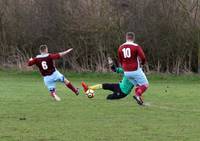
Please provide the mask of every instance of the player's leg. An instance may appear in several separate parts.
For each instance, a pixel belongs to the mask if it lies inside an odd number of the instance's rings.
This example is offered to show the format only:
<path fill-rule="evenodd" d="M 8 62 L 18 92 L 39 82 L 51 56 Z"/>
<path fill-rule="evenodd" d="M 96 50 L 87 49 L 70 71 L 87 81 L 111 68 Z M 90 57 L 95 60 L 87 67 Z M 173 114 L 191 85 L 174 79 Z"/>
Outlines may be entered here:
<path fill-rule="evenodd" d="M 148 81 L 143 71 L 141 70 L 143 69 L 138 69 L 137 71 L 129 72 L 125 72 L 125 76 L 136 86 L 137 86 L 135 90 L 135 96 L 133 97 L 139 105 L 143 105 L 143 101 L 142 97 L 141 97 L 144 92 L 145 92 L 148 87 Z"/>
<path fill-rule="evenodd" d="M 108 100 L 112 100 L 119 99 L 126 97 L 127 95 L 122 92 L 120 88 L 119 83 L 115 84 L 116 83 L 112 84 L 103 84 L 103 89 L 108 90 L 114 91 L 113 92 L 113 94 L 108 95 L 107 98 Z"/>
<path fill-rule="evenodd" d="M 120 88 L 118 83 L 104 83 L 103 82 L 102 87 L 104 90 L 109 90 L 115 92 L 120 92 Z"/>
<path fill-rule="evenodd" d="M 95 90 L 100 89 L 109 90 L 114 92 L 115 91 L 120 91 L 120 89 L 118 85 L 120 85 L 116 83 L 112 84 L 108 83 L 98 84 L 92 86 L 88 86 L 85 82 L 82 82 L 82 86 L 85 92 L 89 89 Z"/>
<path fill-rule="evenodd" d="M 55 73 L 54 72 L 55 76 L 55 79 L 53 80 L 63 82 L 66 86 L 67 87 L 77 95 L 79 94 L 79 92 L 78 88 L 76 88 L 72 85 L 70 81 L 65 78 L 63 74 L 61 74 L 57 69 Z"/>
<path fill-rule="evenodd" d="M 55 83 L 51 76 L 47 76 L 45 77 L 44 78 L 44 82 L 50 93 L 50 97 L 51 95 L 56 101 L 60 101 L 61 99 L 57 96 L 56 92 Z"/>
<path fill-rule="evenodd" d="M 89 86 L 84 82 L 82 82 L 82 86 L 83 86 L 85 92 L 89 89 L 95 90 L 100 89 L 108 90 L 113 91 L 113 94 L 108 95 L 107 98 L 109 100 L 111 100 L 123 98 L 127 96 L 128 95 L 126 95 L 123 93 L 122 93 L 118 83 L 111 84 L 107 83 L 99 84 L 91 86 Z"/>
<path fill-rule="evenodd" d="M 84 92 L 85 92 L 89 89 L 87 84 L 83 81 L 82 81 L 81 85 L 82 85 Z"/>
<path fill-rule="evenodd" d="M 51 88 L 53 89 L 49 89 L 50 93 L 50 94 L 56 101 L 60 101 L 61 99 L 57 96 L 55 88 Z"/>
<path fill-rule="evenodd" d="M 107 96 L 107 100 L 115 100 L 123 98 L 127 96 L 127 95 L 121 92 L 114 92 L 114 93 Z"/>
<path fill-rule="evenodd" d="M 146 76 L 142 70 L 143 69 L 139 69 L 138 72 L 138 74 L 137 74 L 135 79 L 137 84 L 137 86 L 135 90 L 135 95 L 138 96 L 142 96 L 147 89 L 148 89 L 149 85 L 149 83 L 146 77 Z"/>
<path fill-rule="evenodd" d="M 79 89 L 74 87 L 70 81 L 65 78 L 64 77 L 64 82 L 66 86 L 67 87 L 73 92 L 77 95 L 79 95 Z"/>
<path fill-rule="evenodd" d="M 102 87 L 102 84 L 95 84 L 97 85 L 89 86 L 89 89 L 95 90 L 102 89 L 103 85 Z"/>
<path fill-rule="evenodd" d="M 145 85 L 137 86 L 135 89 L 135 95 L 138 96 L 142 96 L 144 92 L 148 89 L 148 84 L 143 84 Z"/>
<path fill-rule="evenodd" d="M 119 84 L 115 83 L 114 84 L 106 83 L 102 83 L 104 84 L 99 84 L 91 86 L 89 86 L 89 89 L 95 90 L 100 89 L 109 90 L 115 92 L 120 92 Z"/>
<path fill-rule="evenodd" d="M 89 86 L 83 81 L 81 84 L 83 88 L 84 92 L 85 92 L 89 89 L 95 90 L 100 89 L 102 89 L 102 84 L 98 84 L 91 86 Z"/>
<path fill-rule="evenodd" d="M 143 96 L 144 92 L 148 89 L 149 84 L 147 79 L 146 76 L 142 70 L 143 69 L 138 69 L 136 74 L 135 75 L 135 80 L 137 84 L 137 87 L 135 89 L 135 94 L 134 99 L 136 100 L 138 104 L 142 105 L 143 103 L 142 94 Z"/>
<path fill-rule="evenodd" d="M 135 90 L 135 95 L 133 97 L 139 105 L 143 105 L 144 101 L 143 102 L 142 94 L 147 90 L 148 86 L 149 85 L 140 85 L 142 86 L 137 86 Z"/>

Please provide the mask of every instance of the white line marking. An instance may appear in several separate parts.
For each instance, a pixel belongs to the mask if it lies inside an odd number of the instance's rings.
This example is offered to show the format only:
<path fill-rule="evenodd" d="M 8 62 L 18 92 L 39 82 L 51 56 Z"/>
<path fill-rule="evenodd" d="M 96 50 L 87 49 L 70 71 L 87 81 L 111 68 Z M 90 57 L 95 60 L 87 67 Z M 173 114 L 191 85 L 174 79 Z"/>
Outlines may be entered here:
<path fill-rule="evenodd" d="M 183 110 L 185 109 L 179 109 L 171 107 L 160 105 L 153 104 L 149 102 L 146 102 L 145 101 L 144 106 L 150 107 L 157 108 L 165 110 L 167 110 L 179 112 L 200 112 L 200 110 L 196 109 L 188 109 L 190 108 Z"/>

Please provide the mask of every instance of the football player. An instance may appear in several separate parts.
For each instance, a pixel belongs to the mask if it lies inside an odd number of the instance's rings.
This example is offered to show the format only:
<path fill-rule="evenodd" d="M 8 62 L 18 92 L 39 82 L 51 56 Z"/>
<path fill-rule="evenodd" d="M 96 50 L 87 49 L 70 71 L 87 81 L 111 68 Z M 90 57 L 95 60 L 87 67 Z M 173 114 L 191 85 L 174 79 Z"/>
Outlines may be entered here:
<path fill-rule="evenodd" d="M 28 62 L 28 66 L 36 65 L 39 69 L 40 72 L 43 77 L 44 83 L 48 89 L 50 93 L 50 94 L 56 101 L 60 101 L 60 98 L 57 96 L 56 91 L 56 86 L 55 86 L 57 81 L 59 81 L 65 84 L 66 86 L 67 87 L 77 95 L 79 94 L 79 92 L 78 88 L 75 88 L 67 78 L 57 70 L 54 64 L 54 60 L 59 59 L 67 54 L 73 50 L 72 48 L 69 49 L 65 51 L 58 53 L 53 53 L 53 54 L 48 52 L 48 48 L 47 45 L 41 45 L 40 48 L 40 55 L 38 55 L 34 58 L 30 58 Z"/>

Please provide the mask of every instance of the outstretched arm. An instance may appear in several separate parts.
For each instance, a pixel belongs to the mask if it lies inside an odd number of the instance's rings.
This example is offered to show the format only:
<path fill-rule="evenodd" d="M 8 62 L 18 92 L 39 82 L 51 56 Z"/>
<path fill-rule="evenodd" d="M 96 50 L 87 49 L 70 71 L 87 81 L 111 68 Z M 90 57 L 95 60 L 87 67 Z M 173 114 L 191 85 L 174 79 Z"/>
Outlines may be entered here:
<path fill-rule="evenodd" d="M 59 53 L 51 54 L 50 53 L 50 58 L 55 59 L 53 60 L 58 59 L 59 59 L 73 50 L 73 48 L 71 48 L 67 50 Z"/>
<path fill-rule="evenodd" d="M 118 73 L 123 74 L 124 72 L 123 68 L 119 67 L 117 67 L 114 65 L 112 65 L 111 68 L 112 71 Z"/>
<path fill-rule="evenodd" d="M 71 48 L 67 50 L 59 53 L 59 54 L 62 58 L 64 56 L 73 50 L 73 48 Z"/>
<path fill-rule="evenodd" d="M 109 66 L 113 72 L 116 72 L 116 66 L 115 66 L 111 57 L 109 57 L 107 58 Z"/>
<path fill-rule="evenodd" d="M 30 66 L 34 65 L 36 63 L 36 59 L 34 58 L 30 58 L 27 65 Z"/>
<path fill-rule="evenodd" d="M 118 73 L 122 73 L 123 75 L 124 71 L 121 67 L 117 67 L 113 62 L 113 61 L 109 56 L 108 59 L 108 63 L 112 71 Z"/>

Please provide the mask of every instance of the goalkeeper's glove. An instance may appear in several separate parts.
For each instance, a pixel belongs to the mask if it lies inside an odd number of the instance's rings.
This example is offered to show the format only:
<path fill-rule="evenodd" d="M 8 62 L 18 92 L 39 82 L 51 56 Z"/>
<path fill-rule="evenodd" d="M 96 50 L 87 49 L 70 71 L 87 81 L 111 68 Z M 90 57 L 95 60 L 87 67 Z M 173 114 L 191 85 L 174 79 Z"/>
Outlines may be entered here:
<path fill-rule="evenodd" d="M 111 57 L 106 58 L 108 59 L 108 63 L 110 66 L 113 65 L 113 59 L 112 61 Z"/>
<path fill-rule="evenodd" d="M 116 72 L 116 68 L 117 69 L 115 65 L 112 65 L 111 68 L 112 71 L 115 72 Z"/>

